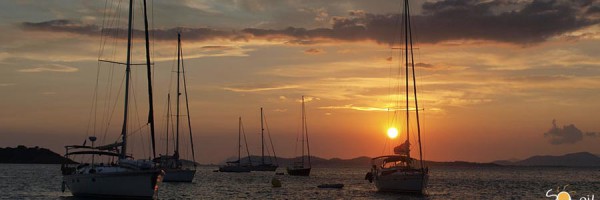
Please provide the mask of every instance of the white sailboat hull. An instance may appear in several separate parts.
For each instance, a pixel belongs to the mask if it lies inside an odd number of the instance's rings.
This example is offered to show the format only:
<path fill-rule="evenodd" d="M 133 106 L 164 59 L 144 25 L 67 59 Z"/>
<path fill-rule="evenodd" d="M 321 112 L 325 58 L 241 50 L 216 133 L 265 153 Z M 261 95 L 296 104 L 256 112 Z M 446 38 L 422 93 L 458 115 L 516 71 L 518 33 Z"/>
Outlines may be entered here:
<path fill-rule="evenodd" d="M 80 174 L 64 175 L 63 178 L 64 183 L 74 196 L 87 196 L 110 197 L 133 198 L 154 198 L 157 193 L 158 185 L 162 180 L 162 175 L 160 171 L 132 171 L 85 174 Z"/>
<path fill-rule="evenodd" d="M 380 175 L 376 176 L 374 181 L 378 191 L 387 192 L 407 192 L 422 193 L 426 188 L 429 177 L 427 173 L 423 174 L 422 172 L 417 173 L 395 172 L 395 173 L 384 175 Z"/>
<path fill-rule="evenodd" d="M 191 169 L 164 169 L 165 173 L 165 175 L 163 179 L 163 182 L 192 182 L 194 178 L 196 171 L 197 170 Z"/>

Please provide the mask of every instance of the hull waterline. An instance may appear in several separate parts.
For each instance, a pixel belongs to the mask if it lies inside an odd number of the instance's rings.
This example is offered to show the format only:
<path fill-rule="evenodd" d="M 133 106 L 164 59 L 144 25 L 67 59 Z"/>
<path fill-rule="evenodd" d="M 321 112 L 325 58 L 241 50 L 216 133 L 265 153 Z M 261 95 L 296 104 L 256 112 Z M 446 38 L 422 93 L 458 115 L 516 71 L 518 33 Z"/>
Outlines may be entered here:
<path fill-rule="evenodd" d="M 196 171 L 197 170 L 191 169 L 164 169 L 165 173 L 163 180 L 163 182 L 192 182 L 194 178 Z"/>
<path fill-rule="evenodd" d="M 309 176 L 310 174 L 311 168 L 288 168 L 287 171 L 288 174 L 294 176 Z"/>
<path fill-rule="evenodd" d="M 251 171 L 277 171 L 275 170 L 279 167 L 277 165 L 273 165 L 265 164 L 266 165 L 261 165 L 253 166 L 251 167 Z"/>
<path fill-rule="evenodd" d="M 385 192 L 413 193 L 423 193 L 426 188 L 429 176 L 426 174 L 424 175 L 419 173 L 417 174 L 402 174 L 394 174 L 376 177 L 374 181 L 378 191 Z"/>
<path fill-rule="evenodd" d="M 158 185 L 162 182 L 163 172 L 153 170 L 151 171 L 135 171 L 103 173 L 87 174 L 81 174 L 63 175 L 63 182 L 75 197 L 100 197 L 123 198 L 134 198 L 151 199 L 156 197 L 158 189 Z"/>

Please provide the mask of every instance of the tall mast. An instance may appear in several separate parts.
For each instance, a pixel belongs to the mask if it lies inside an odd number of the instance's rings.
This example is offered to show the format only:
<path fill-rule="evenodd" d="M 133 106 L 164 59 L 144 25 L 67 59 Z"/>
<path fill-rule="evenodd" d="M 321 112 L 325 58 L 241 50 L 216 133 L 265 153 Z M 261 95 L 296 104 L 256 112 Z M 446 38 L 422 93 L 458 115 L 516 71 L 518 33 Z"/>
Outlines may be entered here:
<path fill-rule="evenodd" d="M 168 156 L 169 152 L 169 125 L 171 121 L 170 120 L 171 115 L 170 111 L 171 106 L 170 101 L 170 93 L 168 93 L 167 100 L 167 114 L 166 131 L 166 151 L 165 151 Z"/>
<path fill-rule="evenodd" d="M 194 146 L 192 134 L 191 120 L 189 107 L 189 103 L 187 89 L 187 84 L 186 79 L 185 68 L 183 60 L 183 53 L 181 45 L 180 44 L 181 54 L 181 58 L 182 56 L 181 63 L 182 72 L 184 91 L 185 94 L 186 110 L 188 124 L 188 128 L 190 140 L 191 149 L 192 153 L 192 159 L 194 162 L 194 167 L 195 165 L 196 167 Z"/>
<path fill-rule="evenodd" d="M 302 156 L 301 161 L 302 159 L 302 164 L 304 167 L 304 132 L 305 124 L 304 103 L 304 96 L 302 96 L 302 123 L 301 134 L 302 152 Z"/>
<path fill-rule="evenodd" d="M 181 96 L 180 89 L 180 65 L 181 49 L 180 44 L 181 46 L 180 37 L 180 33 L 178 33 L 178 35 L 177 58 L 177 86 L 176 107 L 176 141 L 175 154 L 176 158 L 179 158 L 179 128 L 180 108 L 180 94 Z"/>
<path fill-rule="evenodd" d="M 121 153 L 120 158 L 122 159 L 126 158 L 127 142 L 127 123 L 128 113 L 129 93 L 130 69 L 131 59 L 131 55 L 132 33 L 132 28 L 133 6 L 133 0 L 130 0 L 129 3 L 128 29 L 127 49 L 126 72 L 125 76 L 126 81 L 125 86 L 124 109 L 124 114 L 122 130 L 121 135 L 122 133 L 122 142 Z"/>
<path fill-rule="evenodd" d="M 261 156 L 261 161 L 263 165 L 265 164 L 264 155 L 264 131 L 263 120 L 264 122 L 263 113 L 263 109 L 262 107 L 260 108 L 261 112 L 261 152 L 262 158 Z"/>
<path fill-rule="evenodd" d="M 147 69 L 148 88 L 149 102 L 149 106 L 148 123 L 150 126 L 153 157 L 156 157 L 155 140 L 155 131 L 154 118 L 153 101 L 152 78 L 151 65 L 149 45 L 148 21 L 147 14 L 146 4 L 146 0 L 144 0 L 143 3 L 144 16 L 145 38 L 146 59 Z"/>
<path fill-rule="evenodd" d="M 410 10 L 408 2 L 408 0 L 406 0 L 408 24 L 410 37 L 411 61 L 412 66 L 413 86 L 415 104 L 416 116 L 418 138 L 419 148 L 420 161 L 421 169 L 422 171 L 424 169 L 423 160 L 421 138 L 420 120 L 419 115 L 419 109 L 417 95 L 415 72 L 414 59 L 413 48 L 412 31 L 410 17 Z"/>
<path fill-rule="evenodd" d="M 404 5 L 404 18 L 405 40 L 405 64 L 406 68 L 405 72 L 406 78 L 405 77 L 406 83 L 405 81 L 406 86 L 405 90 L 406 94 L 406 129 L 407 133 L 406 142 L 408 148 L 407 151 L 407 156 L 410 157 L 410 143 L 409 139 L 410 135 L 409 110 L 409 64 L 408 52 L 409 50 L 408 41 L 409 35 L 408 28 L 409 30 L 408 23 L 408 0 L 405 0 Z"/>

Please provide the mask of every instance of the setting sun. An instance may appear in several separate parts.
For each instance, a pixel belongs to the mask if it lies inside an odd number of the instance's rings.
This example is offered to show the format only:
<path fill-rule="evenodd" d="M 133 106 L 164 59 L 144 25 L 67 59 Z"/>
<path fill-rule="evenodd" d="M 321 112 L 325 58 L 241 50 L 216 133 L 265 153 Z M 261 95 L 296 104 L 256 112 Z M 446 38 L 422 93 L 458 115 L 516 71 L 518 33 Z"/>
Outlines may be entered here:
<path fill-rule="evenodd" d="M 387 131 L 387 133 L 388 137 L 392 139 L 397 137 L 398 135 L 398 130 L 394 127 L 390 127 Z"/>

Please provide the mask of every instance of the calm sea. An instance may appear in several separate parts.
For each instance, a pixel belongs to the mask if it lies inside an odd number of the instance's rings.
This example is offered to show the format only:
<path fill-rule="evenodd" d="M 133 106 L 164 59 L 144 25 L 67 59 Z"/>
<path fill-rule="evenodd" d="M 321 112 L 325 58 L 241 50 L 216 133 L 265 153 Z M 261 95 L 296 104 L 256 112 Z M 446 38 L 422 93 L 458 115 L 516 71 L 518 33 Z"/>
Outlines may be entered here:
<path fill-rule="evenodd" d="M 256 199 L 554 199 L 545 197 L 547 190 L 568 185 L 565 190 L 575 199 L 595 195 L 594 199 L 600 199 L 600 168 L 567 168 L 549 167 L 545 168 L 521 167 L 502 167 L 482 168 L 460 167 L 440 167 L 430 169 L 430 182 L 429 187 L 425 195 L 407 195 L 375 192 L 374 185 L 363 179 L 368 168 L 314 168 L 310 177 L 295 177 L 284 175 L 275 175 L 271 172 L 233 173 L 212 172 L 217 167 L 200 167 L 193 183 L 164 183 L 160 186 L 159 199 L 229 199 L 233 198 Z M 74 199 L 68 191 L 61 193 L 61 177 L 59 165 L 36 165 L 0 164 L 0 199 Z M 342 183 L 346 186 L 342 189 L 320 189 L 315 186 L 325 183 Z M 278 178 L 282 183 L 282 188 L 272 188 L 270 182 L 273 177 Z M 283 168 L 277 170 L 284 172 Z"/>

